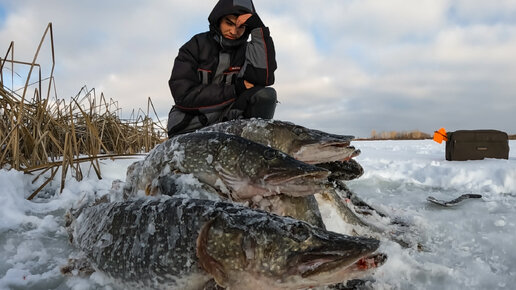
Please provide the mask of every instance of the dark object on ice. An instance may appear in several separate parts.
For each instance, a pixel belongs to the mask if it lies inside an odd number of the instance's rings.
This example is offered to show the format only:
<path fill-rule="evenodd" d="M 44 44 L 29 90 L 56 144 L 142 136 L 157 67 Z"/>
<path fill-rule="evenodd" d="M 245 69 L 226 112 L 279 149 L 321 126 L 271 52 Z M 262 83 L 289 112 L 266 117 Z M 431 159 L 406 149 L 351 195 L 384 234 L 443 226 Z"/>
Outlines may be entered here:
<path fill-rule="evenodd" d="M 468 199 L 477 198 L 482 198 L 482 195 L 476 194 L 464 194 L 459 197 L 450 201 L 445 201 L 437 199 L 436 198 L 431 196 L 427 197 L 427 201 L 442 206 L 449 207 L 454 206 L 461 202 L 462 201 Z"/>
<path fill-rule="evenodd" d="M 488 158 L 508 159 L 509 152 L 508 137 L 507 133 L 496 130 L 461 130 L 453 132 L 448 132 L 446 146 L 446 160 L 451 161 L 480 160 Z"/>
<path fill-rule="evenodd" d="M 379 248 L 379 240 L 361 237 L 352 237 L 313 227 L 307 223 L 230 203 L 193 199 L 170 198 L 165 200 L 142 199 L 123 202 L 105 203 L 86 208 L 70 225 L 69 231 L 73 238 L 73 243 L 86 254 L 97 269 L 130 286 L 151 289 L 201 289 L 209 280 L 214 279 L 217 285 L 231 289 L 244 285 L 250 289 L 296 289 L 326 285 L 363 277 L 384 263 L 387 257 L 382 253 L 372 254 Z"/>

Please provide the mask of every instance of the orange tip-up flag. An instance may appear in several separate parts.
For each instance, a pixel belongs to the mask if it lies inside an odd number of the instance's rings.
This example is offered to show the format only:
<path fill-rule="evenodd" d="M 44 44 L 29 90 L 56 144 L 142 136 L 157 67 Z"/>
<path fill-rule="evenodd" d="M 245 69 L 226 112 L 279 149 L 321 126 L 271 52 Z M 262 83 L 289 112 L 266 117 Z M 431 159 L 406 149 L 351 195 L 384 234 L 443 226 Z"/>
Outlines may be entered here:
<path fill-rule="evenodd" d="M 446 130 L 443 128 L 442 128 L 437 131 L 434 132 L 433 140 L 438 143 L 441 144 L 443 140 L 446 141 L 448 141 Z"/>

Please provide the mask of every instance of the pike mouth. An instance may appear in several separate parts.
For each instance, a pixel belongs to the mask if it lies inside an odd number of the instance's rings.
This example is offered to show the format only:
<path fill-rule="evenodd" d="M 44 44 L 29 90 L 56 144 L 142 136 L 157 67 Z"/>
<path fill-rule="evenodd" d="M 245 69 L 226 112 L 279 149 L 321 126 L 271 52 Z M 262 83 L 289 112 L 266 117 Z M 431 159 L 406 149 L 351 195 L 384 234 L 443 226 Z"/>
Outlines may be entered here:
<path fill-rule="evenodd" d="M 340 161 L 347 161 L 359 155 L 360 155 L 361 151 L 353 146 L 350 146 L 350 142 L 332 141 L 333 142 L 328 142 L 311 144 L 305 145 L 301 147 L 298 151 L 294 152 L 292 156 L 296 159 L 304 162 L 310 164 L 323 163 L 327 162 Z"/>
<path fill-rule="evenodd" d="M 223 182 L 233 193 L 234 197 L 238 200 L 251 198 L 255 196 L 268 196 L 278 194 L 283 194 L 296 197 L 310 195 L 321 192 L 327 188 L 330 184 L 328 177 L 331 172 L 323 168 L 313 166 L 310 166 L 303 171 L 302 167 L 296 170 L 288 169 L 276 169 L 264 176 L 259 175 L 252 178 L 243 178 L 239 175 L 237 175 L 222 168 L 219 169 L 219 176 Z"/>
<path fill-rule="evenodd" d="M 317 180 L 323 181 L 327 178 L 330 173 L 326 170 L 322 169 L 320 171 L 306 172 L 302 174 L 293 175 L 287 171 L 280 171 L 268 174 L 264 177 L 264 181 L 273 185 L 277 185 L 285 183 L 301 183 L 304 181 L 302 180 L 319 181 Z"/>
<path fill-rule="evenodd" d="M 310 277 L 329 272 L 342 269 L 343 268 L 351 272 L 365 272 L 379 267 L 384 264 L 387 259 L 386 255 L 382 253 L 378 253 L 363 257 L 351 264 L 348 256 L 347 256 L 336 253 L 320 253 L 318 254 L 308 254 L 303 256 L 300 260 L 301 264 L 297 266 L 300 275 L 304 278 Z"/>
<path fill-rule="evenodd" d="M 264 185 L 270 190 L 275 192 L 292 196 L 302 196 L 314 194 L 325 189 L 329 182 L 328 179 L 330 172 L 326 170 L 322 169 L 319 171 L 308 172 L 301 174 L 293 175 L 287 171 L 281 172 L 277 172 L 266 175 L 263 179 Z"/>

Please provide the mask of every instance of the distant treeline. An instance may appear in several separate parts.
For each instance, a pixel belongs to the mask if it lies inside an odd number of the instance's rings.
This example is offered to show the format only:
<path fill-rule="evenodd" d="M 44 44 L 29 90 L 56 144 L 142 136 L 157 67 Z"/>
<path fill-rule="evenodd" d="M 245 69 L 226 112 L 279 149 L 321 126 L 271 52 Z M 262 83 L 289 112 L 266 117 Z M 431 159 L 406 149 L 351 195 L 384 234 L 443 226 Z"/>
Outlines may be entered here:
<path fill-rule="evenodd" d="M 409 131 L 405 131 L 397 132 L 399 131 L 378 132 L 374 129 L 371 133 L 371 137 L 369 138 L 361 138 L 364 140 L 414 140 L 431 139 L 432 135 L 422 132 L 418 130 Z"/>
<path fill-rule="evenodd" d="M 377 132 L 376 130 L 372 130 L 371 137 L 367 138 L 358 138 L 355 140 L 413 140 L 432 139 L 433 135 L 422 132 L 418 130 L 409 131 L 405 131 L 397 132 L 399 131 Z M 509 140 L 516 140 L 516 134 L 509 135 Z"/>

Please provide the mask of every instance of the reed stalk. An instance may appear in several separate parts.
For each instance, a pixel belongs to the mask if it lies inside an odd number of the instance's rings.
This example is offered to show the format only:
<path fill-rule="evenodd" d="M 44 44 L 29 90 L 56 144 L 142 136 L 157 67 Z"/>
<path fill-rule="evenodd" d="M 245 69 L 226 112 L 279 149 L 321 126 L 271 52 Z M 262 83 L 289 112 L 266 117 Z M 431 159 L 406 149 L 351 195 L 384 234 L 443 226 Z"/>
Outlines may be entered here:
<path fill-rule="evenodd" d="M 160 120 L 154 121 L 150 113 L 157 115 L 150 97 L 148 100 L 146 113 L 139 109 L 137 114 L 132 113 L 132 118 L 122 120 L 120 116 L 121 110 L 118 106 L 118 102 L 112 99 L 107 100 L 103 93 L 97 96 L 95 89 L 88 90 L 86 86 L 80 89 L 79 93 L 68 101 L 58 97 L 53 74 L 55 63 L 52 26 L 50 22 L 45 31 L 32 61 L 28 62 L 16 59 L 14 54 L 15 44 L 11 43 L 4 58 L 0 58 L 0 169 L 11 169 L 23 171 L 27 174 L 38 174 L 34 181 L 45 173 L 49 177 L 27 199 L 32 199 L 57 176 L 57 172 L 61 168 L 60 191 L 64 189 L 68 173 L 78 180 L 84 178 L 81 163 L 89 163 L 98 178 L 102 178 L 99 158 L 124 158 L 130 155 L 147 152 L 166 139 L 166 131 Z M 51 68 L 49 77 L 42 78 L 41 67 L 38 61 L 42 44 L 49 40 L 51 53 Z M 3 82 L 5 73 L 10 73 L 11 80 L 16 77 L 25 78 L 25 85 L 21 88 L 13 88 L 13 81 L 10 85 Z M 15 73 L 20 66 L 29 66 L 30 68 L 26 77 Z M 39 70 L 38 80 L 31 83 L 31 75 L 34 68 Z M 31 90 L 35 90 L 32 99 L 26 98 Z M 48 83 L 44 94 L 42 94 L 44 84 Z"/>

